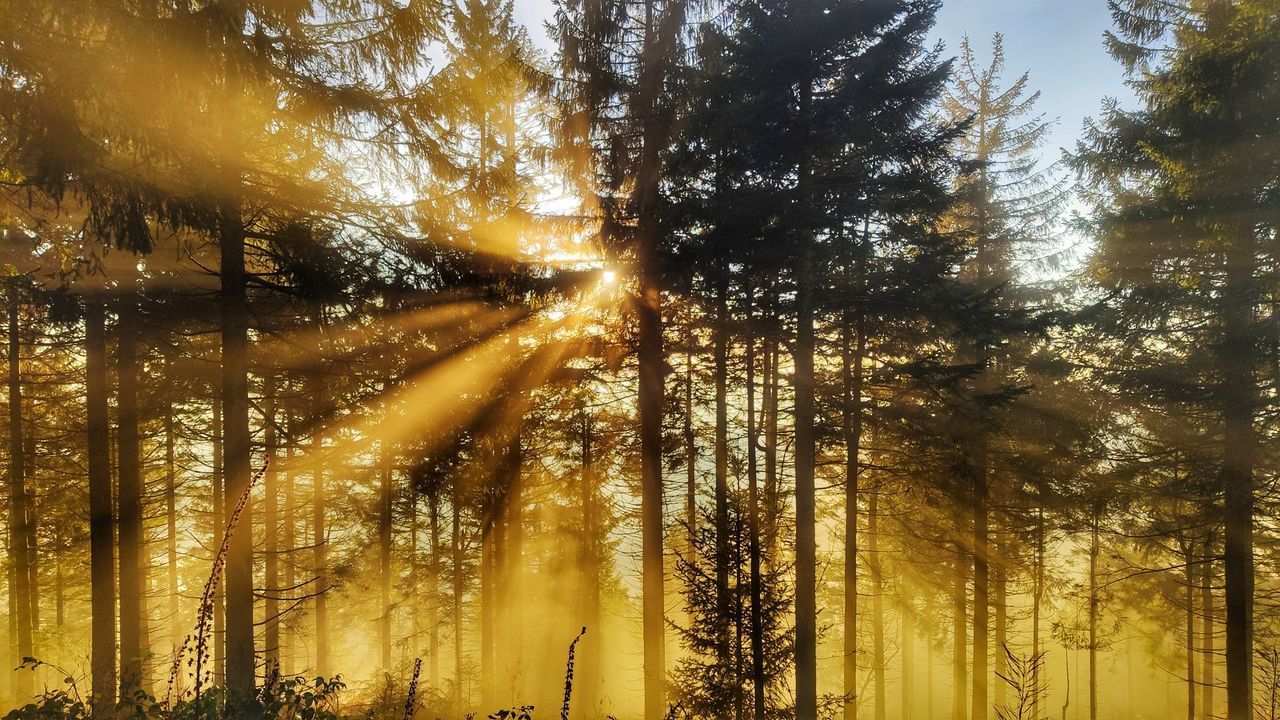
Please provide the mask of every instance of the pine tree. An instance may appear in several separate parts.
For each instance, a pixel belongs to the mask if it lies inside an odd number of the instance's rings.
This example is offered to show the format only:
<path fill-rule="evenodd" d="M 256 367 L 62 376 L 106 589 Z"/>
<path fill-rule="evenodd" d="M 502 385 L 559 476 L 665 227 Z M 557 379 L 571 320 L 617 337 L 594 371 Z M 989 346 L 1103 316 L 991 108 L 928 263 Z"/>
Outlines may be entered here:
<path fill-rule="evenodd" d="M 665 408 L 665 362 L 662 320 L 663 270 L 669 249 L 660 222 L 659 205 L 665 158 L 675 124 L 671 88 L 685 45 L 685 24 L 690 13 L 688 0 L 563 0 L 557 4 L 557 32 L 563 147 L 569 158 L 568 169 L 582 190 L 582 197 L 599 203 L 602 243 L 614 255 L 627 258 L 635 270 L 637 342 L 641 493 L 645 718 L 655 720 L 665 715 L 665 624 L 662 420 Z"/>
<path fill-rule="evenodd" d="M 992 505 L 1001 506 L 1006 493 L 997 485 L 999 452 L 992 438 L 1018 384 L 1016 379 L 1022 359 L 1013 353 L 1025 344 L 1018 341 L 1033 327 L 1028 316 L 1030 299 L 1018 275 L 1018 266 L 1026 263 L 1051 238 L 1065 195 L 1052 167 L 1039 168 L 1037 154 L 1053 124 L 1033 110 L 1040 93 L 1028 91 L 1029 75 L 1024 73 L 1002 88 L 1005 65 L 1003 39 L 998 33 L 993 40 L 991 64 L 980 68 L 967 36 L 962 42 L 956 77 L 943 104 L 952 118 L 968 127 L 957 143 L 957 152 L 969 166 L 957 183 L 958 204 L 949 218 L 969 244 L 970 253 L 959 275 L 983 301 L 984 307 L 964 321 L 957 349 L 959 362 L 974 367 L 969 390 L 974 400 L 969 432 L 959 440 L 964 444 L 962 466 L 969 483 L 968 499 L 972 507 L 972 538 L 973 578 L 972 717 L 979 720 L 986 716 L 991 679 L 988 663 L 993 654 L 990 639 L 991 571 L 1003 563 L 992 540 L 993 521 L 998 536 L 1002 518 L 992 516 Z M 998 673 L 1007 655 L 997 646 L 994 651 Z"/>
<path fill-rule="evenodd" d="M 1180 364 L 1185 380 L 1175 386 L 1150 382 L 1150 392 L 1164 400 L 1188 386 L 1216 416 L 1209 438 L 1216 442 L 1223 513 L 1226 626 L 1227 718 L 1243 720 L 1252 714 L 1255 482 L 1260 455 L 1257 419 L 1267 406 L 1258 386 L 1263 366 L 1272 362 L 1261 322 L 1270 280 L 1258 270 L 1274 261 L 1267 241 L 1274 233 L 1276 153 L 1270 139 L 1277 135 L 1276 33 L 1280 31 L 1273 2 L 1208 1 L 1174 6 L 1125 1 L 1112 4 L 1118 32 L 1108 37 L 1112 54 L 1126 66 L 1143 107 L 1127 112 L 1111 102 L 1100 120 L 1088 126 L 1074 158 L 1095 211 L 1090 226 L 1100 242 L 1090 264 L 1096 282 L 1111 295 L 1110 328 L 1128 338 L 1139 353 L 1119 367 L 1132 375 Z"/>

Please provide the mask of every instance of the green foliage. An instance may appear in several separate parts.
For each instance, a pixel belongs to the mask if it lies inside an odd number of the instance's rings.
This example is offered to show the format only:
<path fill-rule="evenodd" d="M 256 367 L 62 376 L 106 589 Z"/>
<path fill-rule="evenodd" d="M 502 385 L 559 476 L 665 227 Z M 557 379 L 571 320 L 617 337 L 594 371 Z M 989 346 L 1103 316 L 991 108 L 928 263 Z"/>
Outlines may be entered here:
<path fill-rule="evenodd" d="M 115 717 L 133 720 L 191 720 L 195 718 L 250 720 L 337 720 L 348 716 L 342 715 L 339 695 L 346 687 L 340 678 L 277 677 L 270 678 L 254 698 L 238 701 L 228 698 L 224 688 L 213 688 L 201 694 L 199 698 L 187 697 L 171 705 L 164 704 L 140 689 L 121 699 L 117 704 Z M 92 716 L 92 708 L 80 695 L 74 683 L 69 682 L 66 687 L 47 691 L 33 702 L 9 712 L 2 720 L 86 720 Z M 33 668 L 40 663 L 36 662 L 28 665 Z"/>
<path fill-rule="evenodd" d="M 692 540 L 692 547 L 677 559 L 677 574 L 681 578 L 688 623 L 677 628 L 688 655 L 679 660 L 671 676 L 679 709 L 678 718 L 716 718 L 733 716 L 737 709 L 752 717 L 751 634 L 758 631 L 762 637 L 766 705 L 764 717 L 783 718 L 793 715 L 785 685 L 795 643 L 788 622 L 791 599 L 786 578 L 789 567 L 781 563 L 767 547 L 760 546 L 762 570 L 760 628 L 752 628 L 751 589 L 748 581 L 750 561 L 750 525 L 744 494 L 731 494 L 724 526 L 728 536 L 724 542 L 718 541 L 710 513 L 700 524 Z M 730 585 L 727 614 L 718 611 L 717 570 L 727 566 L 729 576 L 738 580 Z"/>
<path fill-rule="evenodd" d="M 1036 710 L 1046 691 L 1041 681 L 1041 674 L 1044 657 L 1043 653 L 1024 655 L 1013 652 L 1007 645 L 1002 648 L 1006 657 L 1006 670 L 1002 673 L 997 673 L 999 679 L 1007 685 L 1013 696 L 1004 706 L 995 708 L 998 720 L 1027 720 L 1036 717 Z"/>

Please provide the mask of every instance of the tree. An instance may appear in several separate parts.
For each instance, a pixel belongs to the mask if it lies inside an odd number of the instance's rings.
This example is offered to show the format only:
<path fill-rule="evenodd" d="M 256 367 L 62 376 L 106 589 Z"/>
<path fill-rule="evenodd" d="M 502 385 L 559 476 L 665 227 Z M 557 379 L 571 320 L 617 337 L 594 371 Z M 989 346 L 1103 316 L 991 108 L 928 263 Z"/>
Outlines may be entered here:
<path fill-rule="evenodd" d="M 1266 139 L 1276 135 L 1277 104 L 1275 14 L 1269 2 L 1210 2 L 1163 6 L 1127 1 L 1112 5 L 1117 32 L 1108 37 L 1111 53 L 1126 66 L 1143 107 L 1128 112 L 1109 102 L 1100 120 L 1089 125 L 1072 161 L 1089 191 L 1094 214 L 1089 226 L 1100 242 L 1091 262 L 1095 281 L 1113 297 L 1109 328 L 1128 337 L 1138 352 L 1125 370 L 1132 375 L 1180 364 L 1190 380 L 1174 387 L 1152 383 L 1151 391 L 1166 399 L 1174 388 L 1191 388 L 1216 415 L 1212 436 L 1218 445 L 1219 491 L 1224 499 L 1223 514 L 1226 624 L 1227 718 L 1241 720 L 1252 714 L 1255 476 L 1260 458 L 1258 421 L 1266 406 L 1259 384 L 1270 350 L 1261 326 L 1270 280 L 1257 270 L 1273 261 L 1266 239 L 1276 231 L 1274 217 L 1276 152 Z"/>
<path fill-rule="evenodd" d="M 990 65 L 980 69 L 967 36 L 962 42 L 957 72 L 943 105 L 955 121 L 966 123 L 968 129 L 957 141 L 957 151 L 970 166 L 957 183 L 958 204 L 950 218 L 971 248 L 960 277 L 985 301 L 986 308 L 965 321 L 957 349 L 960 363 L 973 366 L 970 390 L 974 403 L 971 429 L 961 440 L 966 446 L 962 470 L 971 484 L 973 579 L 972 718 L 980 720 L 987 715 L 989 689 L 991 566 L 1001 563 L 991 537 L 991 506 L 1000 496 L 993 497 L 993 453 L 997 450 L 990 436 L 999 429 L 999 407 L 1018 392 L 1012 377 L 1021 360 L 1009 351 L 1010 342 L 1026 332 L 1029 296 L 1018 284 L 1015 268 L 1050 237 L 1065 196 L 1051 168 L 1038 168 L 1036 155 L 1052 124 L 1033 112 L 1040 93 L 1028 93 L 1029 75 L 1025 72 L 1006 87 L 1000 86 L 1005 63 L 1002 36 L 994 36 Z M 994 653 L 1000 668 L 1007 656 L 999 646 Z"/>
<path fill-rule="evenodd" d="M 669 90 L 673 68 L 683 52 L 684 28 L 690 4 L 685 0 L 612 0 L 599 4 L 564 0 L 557 4 L 557 18 L 564 145 L 571 158 L 571 177 L 583 185 L 583 197 L 599 201 L 604 245 L 632 262 L 638 287 L 634 306 L 637 324 L 638 397 L 640 449 L 645 701 L 645 718 L 656 720 L 666 714 L 665 687 L 662 426 L 665 389 L 662 314 L 664 240 L 658 210 L 665 152 L 675 122 Z"/>

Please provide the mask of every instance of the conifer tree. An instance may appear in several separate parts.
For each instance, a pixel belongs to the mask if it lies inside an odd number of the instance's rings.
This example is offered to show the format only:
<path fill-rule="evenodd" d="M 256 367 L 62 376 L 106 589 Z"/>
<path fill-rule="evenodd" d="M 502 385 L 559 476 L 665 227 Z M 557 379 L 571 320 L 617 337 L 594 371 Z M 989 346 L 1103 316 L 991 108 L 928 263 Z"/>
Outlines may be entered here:
<path fill-rule="evenodd" d="M 1016 393 L 1018 369 L 1023 359 L 1014 353 L 1026 344 L 1020 340 L 1033 326 L 1029 321 L 1031 298 L 1018 275 L 1020 267 L 1029 263 L 1051 235 L 1065 195 L 1052 169 L 1038 167 L 1038 152 L 1053 124 L 1033 110 L 1040 94 L 1028 91 L 1029 73 L 1024 73 L 1002 88 L 1005 65 L 1003 38 L 998 34 L 993 38 L 991 63 L 981 68 L 967 36 L 962 42 L 956 75 L 943 105 L 954 120 L 968 126 L 957 142 L 957 153 L 970 166 L 959 178 L 956 190 L 959 202 L 950 215 L 953 230 L 961 234 L 970 250 L 959 276 L 981 298 L 982 306 L 962 321 L 961 332 L 965 337 L 957 342 L 958 361 L 974 368 L 969 387 L 973 400 L 961 461 L 972 508 L 973 615 L 972 670 L 972 716 L 977 720 L 985 717 L 992 677 L 988 662 L 993 655 L 1001 667 L 1005 656 L 1004 649 L 991 647 L 991 570 L 1003 564 L 991 536 L 993 523 L 998 536 L 1001 518 L 992 516 L 992 504 L 999 508 L 1005 495 L 995 479 L 1007 475 L 997 467 L 1002 454 L 990 436 L 1000 431 L 1002 409 Z"/>
<path fill-rule="evenodd" d="M 670 252 L 660 223 L 659 204 L 664 165 L 674 126 L 673 75 L 686 46 L 686 22 L 691 11 L 688 0 L 560 0 L 556 17 L 561 108 L 560 129 L 571 178 L 600 212 L 602 245 L 631 264 L 637 286 L 634 307 L 637 322 L 638 412 L 640 447 L 645 718 L 655 720 L 665 715 L 665 623 L 662 423 L 665 407 L 665 362 L 662 317 L 665 256 Z"/>
<path fill-rule="evenodd" d="M 1218 0 L 1175 5 L 1125 1 L 1111 5 L 1118 32 L 1108 37 L 1111 53 L 1126 66 L 1142 105 L 1131 112 L 1109 103 L 1098 121 L 1089 125 L 1073 159 L 1088 190 L 1094 213 L 1090 225 L 1099 243 L 1090 265 L 1096 282 L 1113 297 L 1106 320 L 1136 352 L 1114 368 L 1137 377 L 1160 378 L 1160 370 L 1177 364 L 1184 379 L 1178 383 L 1148 382 L 1152 396 L 1173 400 L 1189 388 L 1216 417 L 1205 439 L 1217 444 L 1218 492 L 1225 502 L 1219 524 L 1225 536 L 1224 554 L 1226 623 L 1227 719 L 1242 720 L 1252 715 L 1255 483 L 1261 457 L 1258 423 L 1267 406 L 1260 387 L 1262 368 L 1273 361 L 1263 326 L 1271 280 L 1259 270 L 1275 262 L 1269 240 L 1275 234 L 1277 111 L 1280 88 L 1276 81 L 1278 23 L 1274 3 Z"/>

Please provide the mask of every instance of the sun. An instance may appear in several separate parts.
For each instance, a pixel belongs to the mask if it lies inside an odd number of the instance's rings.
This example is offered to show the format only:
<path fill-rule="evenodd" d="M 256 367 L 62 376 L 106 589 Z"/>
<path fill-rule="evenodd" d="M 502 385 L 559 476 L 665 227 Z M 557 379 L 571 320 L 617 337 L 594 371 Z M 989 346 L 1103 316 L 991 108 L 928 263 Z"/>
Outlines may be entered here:
<path fill-rule="evenodd" d="M 615 285 L 618 279 L 616 271 L 610 269 L 606 269 L 602 272 L 601 279 L 602 283 L 606 285 Z"/>

